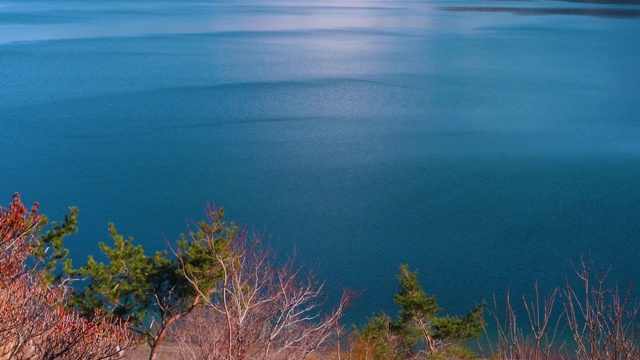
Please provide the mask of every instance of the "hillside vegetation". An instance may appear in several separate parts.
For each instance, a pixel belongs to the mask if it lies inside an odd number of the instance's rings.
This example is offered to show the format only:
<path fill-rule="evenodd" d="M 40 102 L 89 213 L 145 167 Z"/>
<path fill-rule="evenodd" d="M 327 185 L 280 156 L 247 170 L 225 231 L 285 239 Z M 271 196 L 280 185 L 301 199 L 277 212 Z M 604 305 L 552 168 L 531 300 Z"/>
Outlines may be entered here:
<path fill-rule="evenodd" d="M 215 207 L 207 209 L 205 220 L 195 225 L 166 249 L 149 256 L 133 239 L 121 236 L 112 223 L 109 227 L 112 244 L 99 243 L 103 262 L 90 255 L 83 266 L 75 267 L 64 244 L 64 237 L 76 231 L 78 210 L 74 207 L 61 223 L 49 222 L 38 211 L 38 204 L 27 210 L 17 193 L 7 208 L 0 208 L 0 359 L 112 359 L 137 357 L 184 359 L 522 359 L 638 359 L 638 304 L 632 301 L 630 287 L 608 286 L 607 270 L 599 270 L 589 257 L 576 267 L 576 273 L 584 288 L 579 290 L 568 282 L 543 299 L 523 300 L 526 321 L 519 320 L 508 295 L 505 309 L 499 309 L 496 300 L 488 314 L 494 334 L 473 351 L 464 346 L 488 333 L 485 321 L 486 303 L 482 300 L 463 317 L 446 314 L 434 296 L 426 293 L 420 284 L 417 271 L 404 264 L 399 266 L 397 294 L 393 297 L 400 310 L 395 316 L 381 312 L 360 326 L 347 326 L 341 322 L 345 309 L 358 298 L 357 292 L 346 289 L 333 307 L 326 303 L 327 296 L 323 281 L 293 259 L 281 264 L 260 235 L 224 221 L 224 209 Z"/>

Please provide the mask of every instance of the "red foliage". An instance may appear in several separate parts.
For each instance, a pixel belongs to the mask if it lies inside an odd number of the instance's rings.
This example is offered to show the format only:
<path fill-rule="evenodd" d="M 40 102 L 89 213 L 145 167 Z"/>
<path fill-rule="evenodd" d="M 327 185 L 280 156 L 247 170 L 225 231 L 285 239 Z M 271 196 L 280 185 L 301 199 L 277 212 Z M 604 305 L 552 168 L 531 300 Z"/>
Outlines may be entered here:
<path fill-rule="evenodd" d="M 36 227 L 43 217 L 37 213 L 38 207 L 37 202 L 29 212 L 21 202 L 19 195 L 15 194 L 12 202 L 8 209 L 0 207 L 0 359 L 107 359 L 124 357 L 124 351 L 135 343 L 127 324 L 110 322 L 97 311 L 95 317 L 91 320 L 81 317 L 76 311 L 65 309 L 66 289 L 47 285 L 41 281 L 41 277 L 33 268 L 28 266 L 27 261 L 37 241 L 35 235 Z"/>
<path fill-rule="evenodd" d="M 33 230 L 43 216 L 37 214 L 38 207 L 38 203 L 35 203 L 30 213 L 20 201 L 20 195 L 15 193 L 11 204 L 7 210 L 0 206 L 0 281 L 3 285 L 24 273 L 25 265 L 25 261 L 29 254 L 29 243 L 33 238 Z"/>

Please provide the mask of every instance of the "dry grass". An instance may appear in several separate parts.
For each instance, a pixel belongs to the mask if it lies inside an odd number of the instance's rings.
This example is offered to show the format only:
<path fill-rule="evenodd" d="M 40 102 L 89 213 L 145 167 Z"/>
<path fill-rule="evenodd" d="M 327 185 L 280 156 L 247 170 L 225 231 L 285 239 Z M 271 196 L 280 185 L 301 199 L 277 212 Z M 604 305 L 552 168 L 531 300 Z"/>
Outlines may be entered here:
<path fill-rule="evenodd" d="M 169 339 L 167 339 L 164 343 L 160 345 L 158 353 L 157 360 L 174 360 L 178 358 L 179 348 L 177 344 Z M 127 352 L 125 359 L 130 360 L 146 360 L 149 358 L 150 350 L 149 346 L 145 345 L 141 345 L 137 347 L 137 348 Z"/>
<path fill-rule="evenodd" d="M 180 349 L 177 343 L 168 338 L 164 343 L 160 345 L 157 357 L 157 360 L 175 360 L 180 358 L 179 353 Z M 128 351 L 125 360 L 145 360 L 149 359 L 150 349 L 147 345 L 140 345 L 135 349 Z M 308 360 L 331 360 L 339 358 L 336 354 L 322 355 L 315 354 L 305 358 Z M 346 354 L 341 357 L 343 359 L 349 359 L 349 355 Z"/>

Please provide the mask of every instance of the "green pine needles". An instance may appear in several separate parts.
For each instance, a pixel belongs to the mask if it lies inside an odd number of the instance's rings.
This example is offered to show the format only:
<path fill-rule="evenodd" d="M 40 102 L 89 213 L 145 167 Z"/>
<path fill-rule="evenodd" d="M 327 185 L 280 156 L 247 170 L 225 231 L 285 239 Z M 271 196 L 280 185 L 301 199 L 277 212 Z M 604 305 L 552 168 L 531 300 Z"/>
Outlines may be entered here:
<path fill-rule="evenodd" d="M 100 262 L 90 255 L 84 267 L 74 268 L 63 245 L 62 238 L 76 231 L 77 209 L 72 208 L 69 216 L 60 224 L 52 223 L 53 229 L 41 236 L 36 253 L 49 282 L 73 286 L 75 290 L 68 299 L 68 304 L 90 320 L 100 310 L 109 321 L 124 322 L 150 347 L 150 359 L 156 358 L 160 346 L 174 324 L 198 309 L 214 311 L 212 321 L 226 320 L 216 330 L 227 329 L 223 337 L 228 340 L 220 346 L 230 353 L 239 353 L 252 348 L 242 340 L 256 329 L 277 329 L 284 327 L 292 334 L 297 334 L 306 314 L 318 306 L 315 302 L 323 286 L 311 278 L 299 278 L 299 270 L 291 264 L 282 268 L 273 267 L 268 250 L 262 251 L 258 244 L 247 242 L 247 231 L 223 221 L 223 209 L 209 209 L 206 220 L 195 225 L 166 251 L 160 251 L 150 256 L 130 237 L 125 239 L 111 223 L 108 228 L 113 245 L 99 244 L 104 260 Z M 464 359 L 474 356 L 462 346 L 470 340 L 479 337 L 484 325 L 483 314 L 485 303 L 479 304 L 462 317 L 446 315 L 434 296 L 427 294 L 420 285 L 417 271 L 411 271 L 408 265 L 401 265 L 397 277 L 399 287 L 394 299 L 401 309 L 395 320 L 383 313 L 370 319 L 366 325 L 355 332 L 355 344 L 352 349 L 355 358 L 375 359 L 446 358 Z M 329 329 L 340 328 L 337 324 L 347 300 L 331 316 L 308 315 L 314 325 L 304 329 L 316 337 L 308 341 L 315 345 L 308 351 L 314 351 L 330 337 Z M 263 340 L 273 347 L 280 330 L 270 335 L 255 334 L 255 349 L 261 349 Z M 292 314 L 304 314 L 287 323 L 278 311 L 290 308 Z M 252 321 L 234 323 L 237 314 Z M 284 342 L 277 346 L 279 351 L 291 344 Z M 299 294 L 298 302 L 288 303 Z"/>
<path fill-rule="evenodd" d="M 398 293 L 394 296 L 394 300 L 400 307 L 398 319 L 394 320 L 387 315 L 383 313 L 370 319 L 367 325 L 361 329 L 357 329 L 356 334 L 363 352 L 367 353 L 367 357 L 377 359 L 406 359 L 421 354 L 429 358 L 443 358 L 454 357 L 458 359 L 472 356 L 471 352 L 466 350 L 461 347 L 465 342 L 480 337 L 484 323 L 484 310 L 486 303 L 481 303 L 469 311 L 467 315 L 463 317 L 443 315 L 444 311 L 438 304 L 435 296 L 428 295 L 422 288 L 418 280 L 418 271 L 410 271 L 408 264 L 404 264 L 400 266 L 397 278 L 399 285 Z"/>
<path fill-rule="evenodd" d="M 63 247 L 63 238 L 77 231 L 77 209 L 73 208 L 62 224 L 52 223 L 53 228 L 39 238 L 39 247 L 35 252 L 45 271 L 46 280 L 51 283 L 68 284 L 80 290 L 71 294 L 68 304 L 87 318 L 93 318 L 96 309 L 104 310 L 113 321 L 126 321 L 131 327 L 151 349 L 150 359 L 155 358 L 159 347 L 166 336 L 171 325 L 189 314 L 215 293 L 223 274 L 218 259 L 231 259 L 231 245 L 236 235 L 236 225 L 223 222 L 223 209 L 209 209 L 207 221 L 200 222 L 196 229 L 181 237 L 169 251 L 160 251 L 151 256 L 146 255 L 142 245 L 135 245 L 133 237 L 125 238 L 119 234 L 113 224 L 109 224 L 109 231 L 113 246 L 100 242 L 99 247 L 107 261 L 98 261 L 91 255 L 83 267 L 75 268 L 68 257 L 69 251 Z M 63 262 L 62 269 L 58 268 L 59 262 Z M 43 220 L 41 228 L 47 224 Z M 184 274 L 192 275 L 186 278 Z"/>

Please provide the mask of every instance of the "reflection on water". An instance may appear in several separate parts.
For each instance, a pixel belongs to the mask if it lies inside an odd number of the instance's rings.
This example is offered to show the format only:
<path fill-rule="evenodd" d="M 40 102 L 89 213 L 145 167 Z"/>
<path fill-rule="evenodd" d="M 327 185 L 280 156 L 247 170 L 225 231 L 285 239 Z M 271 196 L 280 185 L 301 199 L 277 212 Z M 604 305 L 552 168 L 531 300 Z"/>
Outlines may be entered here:
<path fill-rule="evenodd" d="M 578 3 L 595 4 L 601 4 L 610 5 L 614 4 L 619 5 L 640 5 L 640 0 L 561 0 L 561 1 Z"/>

